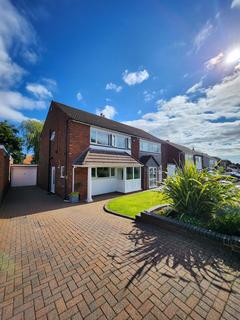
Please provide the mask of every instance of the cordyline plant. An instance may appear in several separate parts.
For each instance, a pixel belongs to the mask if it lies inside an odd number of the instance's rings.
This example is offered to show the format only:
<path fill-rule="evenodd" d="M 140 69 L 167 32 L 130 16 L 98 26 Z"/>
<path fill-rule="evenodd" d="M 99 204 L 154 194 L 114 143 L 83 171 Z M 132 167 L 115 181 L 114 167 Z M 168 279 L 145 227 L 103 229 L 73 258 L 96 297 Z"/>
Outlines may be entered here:
<path fill-rule="evenodd" d="M 227 205 L 233 205 L 238 201 L 236 188 L 232 182 L 232 178 L 224 176 L 217 171 L 213 174 L 211 174 L 206 170 L 198 171 L 195 165 L 188 161 L 182 168 L 178 168 L 176 174 L 172 177 L 167 178 L 164 189 L 164 193 L 170 198 L 172 202 L 171 206 L 172 210 L 180 214 L 186 214 L 205 220 L 211 219 L 217 211 Z"/>

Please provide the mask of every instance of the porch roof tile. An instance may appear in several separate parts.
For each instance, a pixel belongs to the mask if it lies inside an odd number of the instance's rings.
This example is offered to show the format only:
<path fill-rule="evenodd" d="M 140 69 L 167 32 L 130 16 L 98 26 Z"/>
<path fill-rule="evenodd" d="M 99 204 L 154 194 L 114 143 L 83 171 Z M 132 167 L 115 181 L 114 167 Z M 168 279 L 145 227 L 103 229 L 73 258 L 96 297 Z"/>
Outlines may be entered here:
<path fill-rule="evenodd" d="M 73 165 L 87 167 L 106 167 L 117 166 L 121 167 L 132 166 L 142 166 L 142 163 L 137 160 L 126 152 L 113 151 L 107 150 L 101 150 L 89 148 L 83 152 L 74 160 Z"/>

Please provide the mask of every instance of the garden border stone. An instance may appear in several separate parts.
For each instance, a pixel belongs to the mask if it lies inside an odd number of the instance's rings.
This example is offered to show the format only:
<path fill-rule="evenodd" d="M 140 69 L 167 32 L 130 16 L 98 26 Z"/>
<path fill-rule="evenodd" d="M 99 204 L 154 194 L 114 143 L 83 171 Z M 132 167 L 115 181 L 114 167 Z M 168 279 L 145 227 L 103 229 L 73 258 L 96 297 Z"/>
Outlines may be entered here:
<path fill-rule="evenodd" d="M 226 247 L 231 248 L 231 250 L 240 254 L 240 237 L 235 236 L 231 236 L 215 232 L 201 227 L 195 226 L 189 223 L 182 222 L 165 216 L 161 216 L 153 212 L 157 209 L 159 209 L 169 206 L 165 204 L 166 205 L 161 205 L 142 212 L 136 216 L 136 220 L 139 221 L 154 224 L 174 232 L 190 232 L 193 234 L 202 236 L 207 239 L 210 239 L 221 244 Z"/>

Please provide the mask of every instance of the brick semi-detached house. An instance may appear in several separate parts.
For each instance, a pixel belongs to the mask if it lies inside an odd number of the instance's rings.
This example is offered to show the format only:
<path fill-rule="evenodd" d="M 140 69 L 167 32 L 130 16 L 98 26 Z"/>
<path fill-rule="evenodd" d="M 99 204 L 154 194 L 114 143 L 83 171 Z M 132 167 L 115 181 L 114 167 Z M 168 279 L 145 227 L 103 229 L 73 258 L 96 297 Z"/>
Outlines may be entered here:
<path fill-rule="evenodd" d="M 38 184 L 49 192 L 56 193 L 63 198 L 67 198 L 72 191 L 79 192 L 81 200 L 92 201 L 92 197 L 101 194 L 113 192 L 127 193 L 156 187 L 162 175 L 162 159 L 161 152 L 164 141 L 144 131 L 106 118 L 64 105 L 57 102 L 52 102 L 46 119 L 41 137 L 40 146 L 40 154 L 38 176 Z"/>

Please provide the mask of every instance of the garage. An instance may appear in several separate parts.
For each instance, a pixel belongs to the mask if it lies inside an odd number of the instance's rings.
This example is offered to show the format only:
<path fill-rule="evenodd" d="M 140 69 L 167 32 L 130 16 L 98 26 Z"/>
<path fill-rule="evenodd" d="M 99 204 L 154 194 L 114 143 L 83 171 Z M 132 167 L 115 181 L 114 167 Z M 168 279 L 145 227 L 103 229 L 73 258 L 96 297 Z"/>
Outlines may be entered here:
<path fill-rule="evenodd" d="M 11 168 L 11 185 L 12 187 L 29 186 L 33 186 L 37 184 L 37 165 L 12 165 Z"/>

